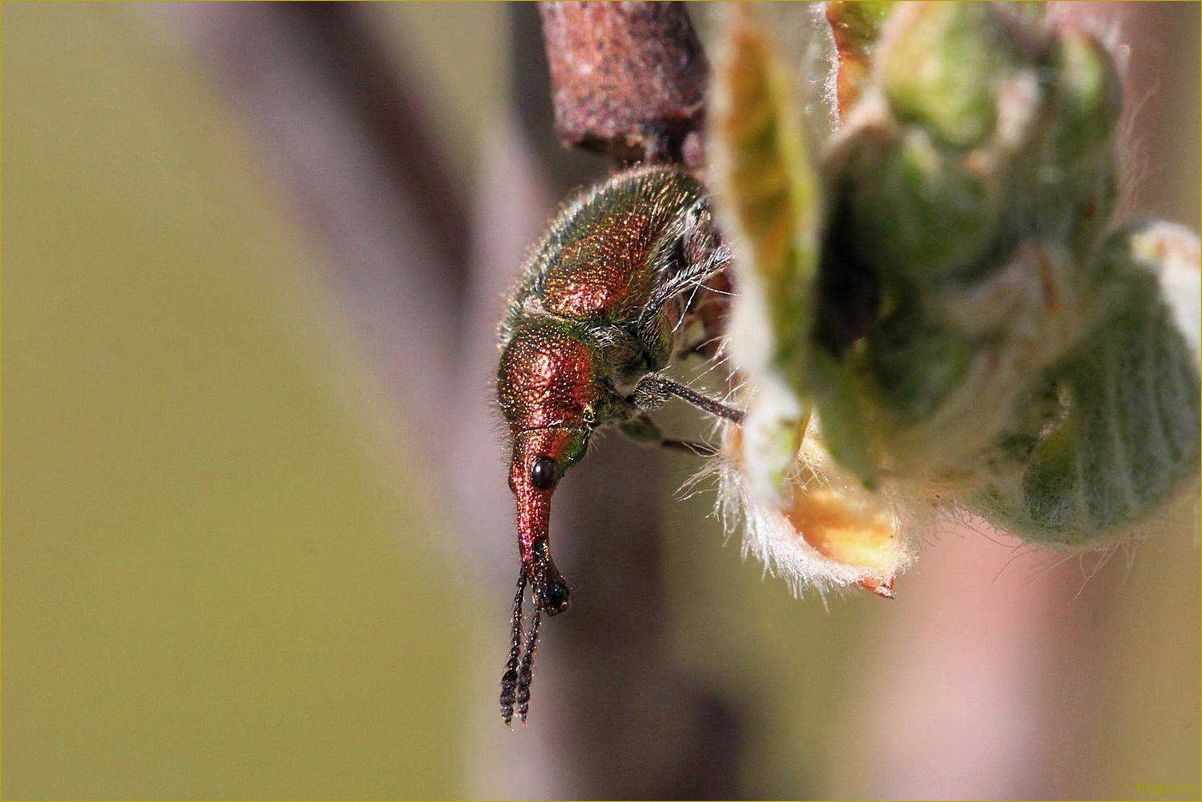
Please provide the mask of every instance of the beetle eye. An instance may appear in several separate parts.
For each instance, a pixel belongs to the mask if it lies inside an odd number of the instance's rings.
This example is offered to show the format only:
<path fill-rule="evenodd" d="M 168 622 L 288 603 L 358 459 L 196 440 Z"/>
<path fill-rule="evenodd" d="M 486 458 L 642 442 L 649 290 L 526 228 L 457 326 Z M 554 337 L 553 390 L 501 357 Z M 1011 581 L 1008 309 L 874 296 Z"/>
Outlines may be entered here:
<path fill-rule="evenodd" d="M 536 488 L 543 489 L 549 488 L 555 483 L 556 477 L 556 465 L 554 460 L 547 456 L 540 456 L 535 459 L 531 469 L 531 482 Z"/>

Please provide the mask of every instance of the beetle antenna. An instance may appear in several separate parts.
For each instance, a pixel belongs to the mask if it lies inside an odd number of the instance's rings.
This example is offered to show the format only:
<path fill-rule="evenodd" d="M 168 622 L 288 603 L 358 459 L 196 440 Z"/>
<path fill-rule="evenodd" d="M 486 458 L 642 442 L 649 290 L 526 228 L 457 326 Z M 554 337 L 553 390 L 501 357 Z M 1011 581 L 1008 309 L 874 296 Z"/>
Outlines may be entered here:
<path fill-rule="evenodd" d="M 511 622 L 511 643 L 505 671 L 502 676 L 500 700 L 501 716 L 506 725 L 510 725 L 512 720 L 519 674 L 518 669 L 521 652 L 523 629 L 522 620 L 523 602 L 527 579 L 524 571 L 520 571 L 514 601 Z"/>
<path fill-rule="evenodd" d="M 534 656 L 536 650 L 541 618 L 541 612 L 536 605 L 532 616 L 531 625 L 526 637 L 525 650 L 521 660 L 521 666 L 518 672 L 518 681 L 516 695 L 519 715 L 523 723 L 527 721 Z"/>

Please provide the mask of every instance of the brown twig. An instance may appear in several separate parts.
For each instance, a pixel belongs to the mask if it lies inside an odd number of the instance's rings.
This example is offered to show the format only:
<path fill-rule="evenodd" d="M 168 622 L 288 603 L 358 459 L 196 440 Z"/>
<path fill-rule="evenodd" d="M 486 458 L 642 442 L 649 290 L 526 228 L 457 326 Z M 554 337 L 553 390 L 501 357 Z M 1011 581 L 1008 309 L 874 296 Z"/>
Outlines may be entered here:
<path fill-rule="evenodd" d="M 424 116 L 404 73 L 389 63 L 378 42 L 371 40 L 367 9 L 354 3 L 308 8 L 301 4 L 143 6 L 143 12 L 191 48 L 256 143 L 265 169 L 314 248 L 314 257 L 382 385 L 396 398 L 424 450 L 432 451 L 454 424 L 444 412 L 451 381 L 443 366 L 453 363 L 469 233 L 465 203 L 453 189 L 449 170 L 433 136 L 416 132 L 425 128 Z"/>
<path fill-rule="evenodd" d="M 442 251 L 442 262 L 461 274 L 465 268 L 468 248 L 468 201 L 451 177 L 449 155 L 441 150 L 428 119 L 428 111 L 413 82 L 401 79 L 414 73 L 409 64 L 395 65 L 373 36 L 373 20 L 355 7 L 347 8 L 336 2 L 303 3 L 290 10 L 290 16 L 302 29 L 302 34 L 315 44 L 316 58 L 323 62 L 323 70 L 362 123 L 373 150 L 381 155 L 381 168 L 389 172 L 388 182 L 426 201 L 415 207 L 423 226 L 429 229 L 431 242 Z M 460 276 L 451 276 L 451 287 L 462 283 Z"/>
<path fill-rule="evenodd" d="M 709 69 L 701 45 L 681 3 L 612 3 L 540 2 L 545 48 L 550 69 L 557 135 L 565 145 L 601 151 L 621 161 L 677 161 L 695 166 L 700 162 L 701 128 Z"/>

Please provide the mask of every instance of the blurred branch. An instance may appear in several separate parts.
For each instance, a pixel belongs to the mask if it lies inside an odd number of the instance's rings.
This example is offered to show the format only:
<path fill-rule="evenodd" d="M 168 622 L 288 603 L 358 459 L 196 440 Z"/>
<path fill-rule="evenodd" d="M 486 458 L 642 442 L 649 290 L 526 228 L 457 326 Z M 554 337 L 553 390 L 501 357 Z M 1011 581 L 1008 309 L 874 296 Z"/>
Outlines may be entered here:
<path fill-rule="evenodd" d="M 446 156 L 437 145 L 416 88 L 404 79 L 410 72 L 401 65 L 391 64 L 373 34 L 373 27 L 361 10 L 336 2 L 299 3 L 292 12 L 303 34 L 317 46 L 328 75 L 347 104 L 362 121 L 373 150 L 379 153 L 381 166 L 390 173 L 389 182 L 424 200 L 416 209 L 433 245 L 441 251 L 442 261 L 462 275 L 466 263 L 468 244 L 467 198 L 463 197 L 445 162 Z M 452 287 L 463 283 L 450 276 Z"/>
<path fill-rule="evenodd" d="M 562 559 L 581 583 L 572 614 L 554 622 L 542 646 L 531 725 L 521 737 L 509 738 L 493 713 L 515 563 L 511 498 L 498 448 L 488 381 L 496 368 L 495 325 L 502 311 L 501 293 L 516 279 L 519 264 L 557 198 L 588 173 L 586 157 L 571 167 L 551 138 L 524 132 L 527 120 L 499 120 L 473 204 L 459 196 L 403 65 L 392 64 L 374 37 L 369 9 L 355 4 L 290 4 L 188 5 L 144 11 L 192 47 L 249 131 L 269 174 L 323 250 L 334 295 L 359 343 L 441 475 L 452 531 L 445 539 L 487 599 L 495 599 L 497 664 L 482 666 L 480 714 L 487 723 L 473 751 L 480 796 L 651 798 L 733 796 L 737 787 L 740 735 L 733 706 L 675 665 L 668 639 L 659 518 L 659 454 L 613 439 L 591 456 L 561 492 L 557 513 Z M 679 5 L 554 5 L 541 11 L 549 29 L 551 62 L 559 72 L 555 107 L 565 141 L 624 160 L 642 158 L 700 163 L 699 137 L 707 69 L 697 38 Z M 546 107 L 550 84 L 538 42 L 536 10 L 518 5 L 513 10 L 516 108 Z M 596 72 L 591 80 L 570 69 L 586 52 Z"/>
<path fill-rule="evenodd" d="M 696 166 L 700 161 L 700 132 L 709 69 L 699 40 L 682 5 L 675 3 L 611 3 L 547 2 L 539 4 L 546 52 L 550 69 L 557 135 L 565 145 L 601 151 L 621 161 L 677 161 Z"/>
<path fill-rule="evenodd" d="M 453 424 L 444 407 L 452 382 L 446 366 L 453 363 L 469 235 L 465 202 L 458 192 L 403 72 L 390 62 L 364 15 L 371 11 L 357 4 L 279 4 L 187 4 L 141 7 L 141 13 L 190 47 L 244 124 L 265 165 L 265 169 L 317 246 L 336 300 L 377 375 L 429 447 L 438 443 Z"/>
<path fill-rule="evenodd" d="M 660 514 L 660 454 L 614 437 L 593 451 L 558 492 L 555 524 L 562 564 L 579 583 L 572 612 L 548 625 L 542 646 L 531 724 L 520 739 L 499 740 L 486 728 L 479 786 L 481 793 L 521 796 L 575 798 L 721 798 L 736 795 L 742 737 L 735 705 L 676 663 L 669 640 Z M 689 22 L 679 5 L 616 4 L 588 6 L 571 3 L 540 7 L 548 61 L 525 44 L 538 34 L 532 7 L 513 6 L 514 102 L 519 110 L 537 103 L 530 116 L 540 120 L 549 94 L 554 98 L 558 135 L 568 144 L 604 152 L 619 161 L 636 158 L 683 160 L 685 142 L 701 122 L 707 67 Z M 540 209 L 534 226 L 530 206 L 539 206 L 539 185 L 560 195 L 568 189 L 562 168 L 549 175 L 541 166 L 555 163 L 560 148 L 521 118 L 507 127 L 507 159 L 484 184 L 482 227 L 478 231 L 479 260 L 471 297 L 481 299 L 468 324 L 481 333 L 497 318 L 496 288 L 514 280 L 523 249 L 538 233 L 550 209 Z M 468 529 L 487 534 L 489 552 L 499 549 L 498 531 L 512 532 L 512 500 L 499 465 L 483 466 L 496 474 L 470 483 L 480 503 L 467 505 Z M 497 562 L 500 573 L 491 578 L 498 600 L 498 657 L 504 643 L 503 606 L 515 569 L 511 533 Z M 477 448 L 486 416 L 479 408 L 457 451 L 465 462 Z M 495 371 L 496 352 L 482 340 L 472 364 Z M 505 773 L 514 765 L 543 767 L 541 772 Z M 581 67 L 587 57 L 589 76 L 562 71 Z M 508 774 L 510 784 L 497 789 L 497 777 Z"/>

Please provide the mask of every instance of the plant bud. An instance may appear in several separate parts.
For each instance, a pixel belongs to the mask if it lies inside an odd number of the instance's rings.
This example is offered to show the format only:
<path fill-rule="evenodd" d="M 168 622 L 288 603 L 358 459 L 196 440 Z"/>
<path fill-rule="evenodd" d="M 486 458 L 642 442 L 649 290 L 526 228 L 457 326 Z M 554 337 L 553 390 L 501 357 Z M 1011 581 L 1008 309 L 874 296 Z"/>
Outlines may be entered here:
<path fill-rule="evenodd" d="M 877 66 L 881 83 L 893 114 L 904 124 L 920 125 L 939 141 L 962 149 L 982 145 L 994 132 L 998 115 L 998 86 L 1030 62 L 1029 53 L 991 4 L 930 2 L 901 5 L 894 13 L 880 43 Z"/>
<path fill-rule="evenodd" d="M 849 192 L 850 219 L 832 221 L 832 225 L 854 225 L 855 233 L 846 237 L 857 249 L 857 258 L 886 273 L 903 274 L 926 284 L 957 273 L 978 262 L 998 226 L 1000 199 L 999 175 L 976 169 L 955 150 L 939 145 L 924 128 L 908 128 L 883 132 L 863 130 L 847 153 L 832 183 L 842 182 Z"/>
<path fill-rule="evenodd" d="M 1110 150 L 1121 111 L 1121 83 L 1110 56 L 1093 36 L 1073 29 L 1065 29 L 1057 35 L 1053 53 L 1055 100 L 1055 150 L 1057 158 L 1067 164 L 1073 164 L 1085 159 L 1097 161 L 1114 159 Z"/>
<path fill-rule="evenodd" d="M 905 3 L 886 11 L 836 2 L 826 6 L 838 57 L 838 100 L 843 123 L 823 150 L 820 170 L 809 170 L 786 74 L 748 6 L 739 6 L 717 82 L 712 125 L 717 208 L 736 244 L 738 298 L 729 338 L 749 409 L 741 431 L 728 431 L 721 470 L 724 517 L 746 520 L 744 548 L 798 584 L 882 586 L 911 561 L 917 530 L 938 511 L 982 518 L 1031 542 L 1091 548 L 1142 533 L 1198 491 L 1201 391 L 1199 379 L 1199 246 L 1195 234 L 1161 222 L 1134 227 L 1106 236 L 1117 192 L 1121 84 L 1110 54 L 1089 34 L 1069 28 L 1042 29 L 1034 12 L 989 4 Z"/>
<path fill-rule="evenodd" d="M 731 10 L 731 36 L 721 58 L 714 98 L 714 177 L 725 198 L 724 223 L 734 235 L 738 250 L 737 283 L 741 289 L 733 314 L 729 341 L 741 368 L 762 390 L 751 397 L 746 423 L 751 485 L 758 496 L 771 500 L 784 493 L 784 476 L 796 457 L 808 407 L 801 389 L 806 342 L 812 323 L 813 281 L 816 271 L 817 181 L 806 155 L 792 78 L 750 6 L 737 6 Z"/>

